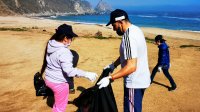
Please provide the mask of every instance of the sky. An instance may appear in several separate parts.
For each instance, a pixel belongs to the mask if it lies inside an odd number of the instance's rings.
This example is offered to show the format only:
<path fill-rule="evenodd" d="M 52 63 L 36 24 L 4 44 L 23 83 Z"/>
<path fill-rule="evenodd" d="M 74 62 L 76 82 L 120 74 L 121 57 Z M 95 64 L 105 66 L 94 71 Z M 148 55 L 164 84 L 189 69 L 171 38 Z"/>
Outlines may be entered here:
<path fill-rule="evenodd" d="M 168 10 L 166 9 L 172 10 L 171 8 L 173 8 L 177 10 L 179 9 L 182 10 L 196 11 L 196 10 L 200 11 L 200 0 L 102 0 L 110 4 L 114 9 L 117 8 L 125 8 L 130 9 L 131 7 L 140 8 L 144 10 L 145 10 L 146 7 L 148 9 L 154 7 L 156 9 L 157 6 L 159 9 L 163 9 Z M 98 3 L 101 0 L 86 0 L 89 1 L 92 5 L 94 8 Z M 170 6 L 170 9 L 169 7 Z"/>

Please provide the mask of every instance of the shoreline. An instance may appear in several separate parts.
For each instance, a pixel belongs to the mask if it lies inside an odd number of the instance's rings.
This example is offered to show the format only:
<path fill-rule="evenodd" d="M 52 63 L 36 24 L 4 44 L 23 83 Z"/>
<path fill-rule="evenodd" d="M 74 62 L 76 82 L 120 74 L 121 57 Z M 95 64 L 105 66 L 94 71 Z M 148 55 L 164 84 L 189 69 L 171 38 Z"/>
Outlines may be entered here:
<path fill-rule="evenodd" d="M 110 26 L 105 26 L 105 24 L 92 23 L 80 22 L 69 21 L 55 20 L 44 18 L 38 17 L 34 17 L 16 16 L 0 16 L 0 20 L 1 28 L 7 28 L 12 27 L 10 28 L 25 27 L 31 28 L 33 27 L 49 29 L 54 29 L 61 24 L 65 23 L 71 25 L 73 25 L 74 29 L 80 36 L 85 35 L 90 36 L 88 35 L 93 35 L 98 31 L 104 32 L 103 33 L 104 35 L 110 37 L 118 37 L 112 29 L 112 27 Z M 200 31 L 194 31 L 176 30 L 172 30 L 160 28 L 150 27 L 140 27 L 144 32 L 144 34 L 150 34 L 155 35 L 162 34 L 163 36 L 175 38 L 179 38 L 196 40 L 200 40 Z"/>
<path fill-rule="evenodd" d="M 178 29 L 180 30 L 174 29 L 170 29 L 158 27 L 150 26 L 146 27 L 148 26 L 140 26 L 138 27 L 147 28 L 155 28 L 162 29 L 171 30 L 180 31 L 193 32 L 200 33 L 200 30 L 190 30 Z M 57 21 L 71 22 L 79 24 L 83 24 L 94 25 L 104 25 L 105 27 L 106 23 L 101 23 L 87 22 L 83 22 L 73 21 L 63 20 L 59 20 L 57 19 Z M 58 16 L 48 16 L 47 18 L 43 17 L 38 17 L 40 18 L 52 20 L 56 20 L 55 18 Z"/>
<path fill-rule="evenodd" d="M 156 16 L 155 17 L 153 16 L 143 15 L 131 13 L 130 15 L 131 19 L 129 20 L 133 20 L 132 22 L 141 27 L 146 27 L 159 28 L 171 30 L 179 30 L 196 32 L 200 32 L 199 25 L 194 24 L 197 22 L 199 22 L 199 18 L 198 17 L 190 18 L 185 17 L 185 18 L 181 16 L 175 16 L 175 17 L 172 15 L 167 16 L 163 15 L 156 14 L 158 13 L 152 14 Z M 84 23 L 84 22 L 88 24 L 106 24 L 109 19 L 108 17 L 109 15 L 107 14 L 105 15 L 100 15 L 96 17 L 97 16 L 84 15 L 83 17 L 81 16 L 73 16 L 73 15 L 70 17 L 60 15 L 52 16 L 47 16 L 43 18 L 45 18 L 54 20 L 54 19 L 62 21 L 66 21 L 66 19 L 70 21 L 79 22 Z M 186 24 L 187 22 L 191 23 L 189 22 L 192 21 L 195 23 L 193 24 Z M 157 21 L 157 19 L 161 19 L 161 21 Z M 89 18 L 93 18 L 94 16 L 94 19 L 87 19 Z M 96 19 L 99 18 L 105 18 L 103 19 Z M 173 19 L 172 21 L 171 23 L 171 19 Z M 140 19 L 140 21 L 137 20 Z M 135 21 L 134 19 L 135 17 Z M 186 20 L 188 21 L 185 21 Z"/>

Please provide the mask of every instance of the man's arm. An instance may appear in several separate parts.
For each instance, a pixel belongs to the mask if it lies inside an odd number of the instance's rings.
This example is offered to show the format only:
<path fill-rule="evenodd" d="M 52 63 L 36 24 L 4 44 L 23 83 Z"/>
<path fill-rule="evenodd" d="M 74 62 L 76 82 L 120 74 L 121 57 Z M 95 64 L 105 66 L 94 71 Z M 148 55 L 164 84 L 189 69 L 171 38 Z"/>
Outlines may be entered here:
<path fill-rule="evenodd" d="M 121 69 L 117 72 L 111 75 L 112 79 L 113 80 L 126 76 L 130 74 L 131 74 L 131 73 L 136 71 L 137 63 L 137 58 L 132 58 L 134 59 L 130 59 L 126 61 L 126 65 Z M 116 59 L 116 63 L 117 65 L 117 61 Z"/>

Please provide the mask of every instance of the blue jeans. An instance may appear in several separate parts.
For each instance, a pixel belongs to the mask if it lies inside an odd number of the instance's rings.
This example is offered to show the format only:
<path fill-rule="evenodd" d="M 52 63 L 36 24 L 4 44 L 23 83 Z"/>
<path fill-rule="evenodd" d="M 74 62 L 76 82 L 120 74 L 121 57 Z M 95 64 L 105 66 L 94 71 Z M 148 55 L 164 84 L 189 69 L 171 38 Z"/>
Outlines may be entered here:
<path fill-rule="evenodd" d="M 162 68 L 162 70 L 165 76 L 166 76 L 170 83 L 173 88 L 174 86 L 175 88 L 176 84 L 173 79 L 171 75 L 169 74 L 168 69 L 169 68 Z M 151 75 L 151 82 L 153 82 L 153 80 L 158 70 L 158 65 L 159 67 L 158 63 L 154 68 Z"/>

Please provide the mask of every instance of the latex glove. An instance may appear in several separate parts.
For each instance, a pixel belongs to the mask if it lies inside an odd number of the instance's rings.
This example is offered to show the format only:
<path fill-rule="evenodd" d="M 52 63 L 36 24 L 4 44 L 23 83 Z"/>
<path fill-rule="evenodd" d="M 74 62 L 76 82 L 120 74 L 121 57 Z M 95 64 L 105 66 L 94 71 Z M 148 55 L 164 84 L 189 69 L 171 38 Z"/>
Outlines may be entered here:
<path fill-rule="evenodd" d="M 90 72 L 86 72 L 85 76 L 84 77 L 88 79 L 92 82 L 94 82 L 98 76 L 96 73 Z"/>
<path fill-rule="evenodd" d="M 105 68 L 104 66 L 104 71 L 106 69 L 110 69 L 110 73 L 112 73 L 113 72 L 115 68 L 114 63 L 113 63 L 109 65 L 108 64 Z"/>
<path fill-rule="evenodd" d="M 105 77 L 98 82 L 97 85 L 99 85 L 99 89 L 104 88 L 102 87 L 107 87 L 110 83 L 110 79 L 113 77 L 109 76 L 106 76 L 108 77 Z"/>
<path fill-rule="evenodd" d="M 159 66 L 158 68 L 158 72 L 162 72 L 162 66 Z"/>

